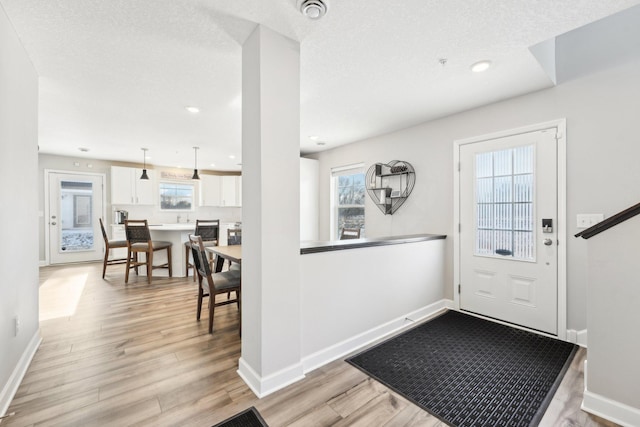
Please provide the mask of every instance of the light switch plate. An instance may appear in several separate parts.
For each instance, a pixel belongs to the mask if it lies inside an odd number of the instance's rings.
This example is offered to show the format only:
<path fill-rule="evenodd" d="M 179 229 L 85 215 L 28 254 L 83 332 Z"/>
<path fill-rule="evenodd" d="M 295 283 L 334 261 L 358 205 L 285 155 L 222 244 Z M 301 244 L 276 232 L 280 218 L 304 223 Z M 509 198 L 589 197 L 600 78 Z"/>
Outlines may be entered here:
<path fill-rule="evenodd" d="M 588 228 L 600 222 L 604 219 L 604 214 L 577 214 L 577 228 Z"/>

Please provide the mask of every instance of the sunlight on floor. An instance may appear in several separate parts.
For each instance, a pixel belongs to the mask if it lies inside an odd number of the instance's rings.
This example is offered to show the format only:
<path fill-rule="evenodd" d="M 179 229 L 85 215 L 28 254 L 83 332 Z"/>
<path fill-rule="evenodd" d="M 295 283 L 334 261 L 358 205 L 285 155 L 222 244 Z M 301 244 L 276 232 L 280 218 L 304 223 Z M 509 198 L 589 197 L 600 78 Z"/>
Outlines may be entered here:
<path fill-rule="evenodd" d="M 65 270 L 61 270 L 55 275 L 44 282 L 40 287 L 40 321 L 42 321 L 64 317 L 68 317 L 74 315 L 88 277 L 88 273 L 81 273 L 68 275 Z"/>

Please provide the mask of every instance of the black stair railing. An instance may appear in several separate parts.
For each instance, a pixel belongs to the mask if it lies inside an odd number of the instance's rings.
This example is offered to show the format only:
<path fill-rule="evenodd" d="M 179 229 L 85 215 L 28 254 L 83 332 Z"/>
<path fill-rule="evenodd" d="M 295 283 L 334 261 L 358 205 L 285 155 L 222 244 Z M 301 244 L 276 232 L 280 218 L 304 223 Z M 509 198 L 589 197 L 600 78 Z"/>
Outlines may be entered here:
<path fill-rule="evenodd" d="M 607 230 L 612 227 L 633 217 L 640 214 L 640 203 L 637 204 L 614 215 L 582 231 L 576 234 L 575 237 L 581 237 L 585 239 L 588 239 Z"/>

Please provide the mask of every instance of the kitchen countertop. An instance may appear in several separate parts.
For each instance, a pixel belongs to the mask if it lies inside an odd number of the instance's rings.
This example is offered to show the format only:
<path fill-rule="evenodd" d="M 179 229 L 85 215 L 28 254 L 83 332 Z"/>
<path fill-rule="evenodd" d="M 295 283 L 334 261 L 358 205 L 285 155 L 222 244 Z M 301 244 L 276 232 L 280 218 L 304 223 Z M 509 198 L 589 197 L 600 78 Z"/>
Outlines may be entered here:
<path fill-rule="evenodd" d="M 149 224 L 149 229 L 157 231 L 194 231 L 196 225 L 194 221 L 189 223 L 164 223 L 160 224 L 152 223 Z M 221 225 L 235 225 L 237 222 L 221 222 Z M 124 224 L 112 224 L 112 227 L 120 227 L 124 228 Z"/>
<path fill-rule="evenodd" d="M 354 239 L 330 241 L 302 241 L 300 245 L 300 254 L 306 254 L 351 249 L 400 244 L 412 243 L 433 240 L 446 239 L 446 235 L 428 234 L 414 234 L 412 235 L 392 236 L 384 237 L 370 238 Z"/>
<path fill-rule="evenodd" d="M 162 224 L 149 224 L 149 229 L 157 231 L 194 231 L 196 226 L 195 222 L 193 223 L 184 223 Z"/>

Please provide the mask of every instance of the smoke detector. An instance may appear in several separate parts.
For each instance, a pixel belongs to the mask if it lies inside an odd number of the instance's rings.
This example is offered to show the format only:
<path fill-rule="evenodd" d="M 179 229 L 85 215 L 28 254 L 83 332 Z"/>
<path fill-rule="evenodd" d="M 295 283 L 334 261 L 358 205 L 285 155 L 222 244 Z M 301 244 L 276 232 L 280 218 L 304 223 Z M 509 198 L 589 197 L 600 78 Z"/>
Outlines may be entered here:
<path fill-rule="evenodd" d="M 317 20 L 324 16 L 328 9 L 328 5 L 325 0 L 298 0 L 298 7 L 301 13 L 308 18 L 313 20 Z"/>

